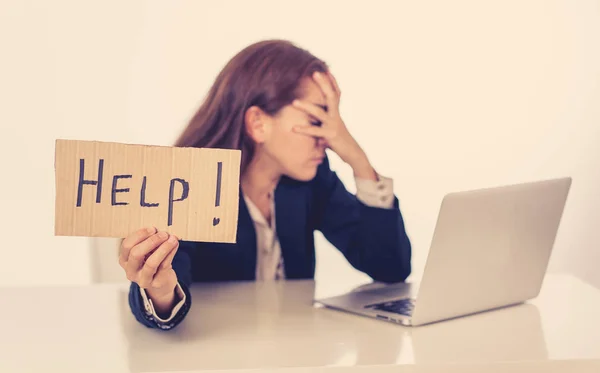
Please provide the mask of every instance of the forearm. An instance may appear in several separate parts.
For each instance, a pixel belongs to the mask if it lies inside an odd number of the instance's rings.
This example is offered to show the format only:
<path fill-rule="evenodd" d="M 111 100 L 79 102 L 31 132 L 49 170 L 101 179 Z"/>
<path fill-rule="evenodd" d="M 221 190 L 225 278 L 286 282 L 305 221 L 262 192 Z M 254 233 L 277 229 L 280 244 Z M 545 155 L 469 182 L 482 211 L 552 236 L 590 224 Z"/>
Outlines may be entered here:
<path fill-rule="evenodd" d="M 402 216 L 397 206 L 396 198 L 392 209 L 384 209 L 367 206 L 361 207 L 361 217 L 355 234 L 349 243 L 349 251 L 354 252 L 356 267 L 372 277 L 375 281 L 390 282 L 398 282 L 403 281 L 411 274 L 411 244 L 406 232 Z"/>
<path fill-rule="evenodd" d="M 353 169 L 354 177 L 366 180 L 378 181 L 378 177 L 377 173 L 374 168 L 371 164 L 368 158 L 362 149 L 358 148 L 361 151 L 357 151 L 350 159 L 349 157 L 348 163 L 351 167 Z"/>
<path fill-rule="evenodd" d="M 356 251 L 356 258 L 358 265 L 366 273 L 378 281 L 391 282 L 404 281 L 410 273 L 411 249 L 400 210 L 398 200 L 395 195 L 393 179 L 377 174 L 365 156 L 354 165 L 355 173 L 355 180 L 357 188 L 357 198 L 360 202 L 360 208 L 358 228 L 355 232 L 355 237 L 350 241 L 351 250 Z M 368 178 L 371 173 L 375 175 Z"/>
<path fill-rule="evenodd" d="M 340 250 L 353 267 L 367 274 L 376 281 L 389 282 L 397 282 L 405 280 L 411 272 L 411 246 L 406 233 L 398 201 L 393 192 L 393 180 L 376 173 L 374 178 L 356 177 L 357 195 L 349 193 L 335 173 L 331 172 L 327 162 L 316 177 L 314 202 L 315 210 L 315 228 L 323 233 L 330 243 Z M 372 167 L 360 168 L 360 162 L 354 162 L 356 173 L 361 174 L 361 170 L 371 171 Z"/>
<path fill-rule="evenodd" d="M 383 281 L 395 281 L 404 280 L 410 272 L 410 244 L 405 230 L 404 223 L 399 207 L 398 200 L 394 193 L 394 184 L 391 178 L 376 174 L 376 180 L 356 178 L 357 198 L 360 202 L 359 227 L 355 232 L 356 238 L 352 240 L 351 244 L 366 272 Z"/>

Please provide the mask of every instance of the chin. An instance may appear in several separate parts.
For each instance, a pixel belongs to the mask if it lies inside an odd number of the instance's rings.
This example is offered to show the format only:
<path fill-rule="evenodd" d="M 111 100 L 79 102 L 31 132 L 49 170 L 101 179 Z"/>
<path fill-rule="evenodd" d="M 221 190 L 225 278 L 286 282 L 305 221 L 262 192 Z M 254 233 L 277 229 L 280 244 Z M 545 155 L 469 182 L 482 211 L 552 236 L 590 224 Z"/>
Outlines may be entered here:
<path fill-rule="evenodd" d="M 313 167 L 309 168 L 304 168 L 300 170 L 294 170 L 287 173 L 285 174 L 289 177 L 298 181 L 311 181 L 316 176 L 317 172 L 317 167 Z"/>

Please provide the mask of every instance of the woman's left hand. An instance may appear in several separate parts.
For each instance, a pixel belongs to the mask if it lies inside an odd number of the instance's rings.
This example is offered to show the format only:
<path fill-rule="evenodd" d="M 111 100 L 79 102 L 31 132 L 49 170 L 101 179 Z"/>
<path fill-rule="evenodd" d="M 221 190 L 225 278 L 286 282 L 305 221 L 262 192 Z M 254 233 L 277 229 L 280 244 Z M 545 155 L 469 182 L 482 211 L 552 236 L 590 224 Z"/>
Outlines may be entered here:
<path fill-rule="evenodd" d="M 327 143 L 329 148 L 335 152 L 341 159 L 352 167 L 356 176 L 372 179 L 376 178 L 376 174 L 369 162 L 365 153 L 350 133 L 340 115 L 339 110 L 339 105 L 341 92 L 335 79 L 331 73 L 322 73 L 316 72 L 313 76 L 314 80 L 320 87 L 325 97 L 327 107 L 327 111 L 317 105 L 300 100 L 295 100 L 292 105 L 303 110 L 321 122 L 321 126 L 316 126 L 312 125 L 304 126 L 299 125 L 292 128 L 295 132 L 319 138 L 323 138 Z"/>

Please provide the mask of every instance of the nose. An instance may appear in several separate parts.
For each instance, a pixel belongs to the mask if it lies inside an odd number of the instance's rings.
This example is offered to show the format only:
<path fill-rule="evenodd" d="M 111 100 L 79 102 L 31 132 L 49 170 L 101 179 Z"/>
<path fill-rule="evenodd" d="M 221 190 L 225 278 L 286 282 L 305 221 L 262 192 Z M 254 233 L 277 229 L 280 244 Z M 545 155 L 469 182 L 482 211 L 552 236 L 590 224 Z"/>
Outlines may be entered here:
<path fill-rule="evenodd" d="M 322 138 L 316 138 L 316 143 L 317 147 L 322 148 L 327 148 L 328 144 L 326 139 Z"/>

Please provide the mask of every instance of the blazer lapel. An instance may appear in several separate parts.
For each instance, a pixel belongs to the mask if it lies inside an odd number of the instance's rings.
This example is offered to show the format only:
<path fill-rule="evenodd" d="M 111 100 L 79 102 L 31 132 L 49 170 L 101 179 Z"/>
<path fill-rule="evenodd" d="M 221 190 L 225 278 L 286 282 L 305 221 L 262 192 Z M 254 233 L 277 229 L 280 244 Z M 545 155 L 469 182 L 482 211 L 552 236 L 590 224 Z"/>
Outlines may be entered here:
<path fill-rule="evenodd" d="M 305 262 L 311 259 L 313 255 L 307 255 L 306 250 L 306 202 L 303 195 L 304 191 L 297 184 L 283 179 L 275 190 L 275 208 L 277 233 L 280 244 L 285 267 L 286 277 L 290 279 L 306 277 L 306 266 L 310 264 Z"/>
<path fill-rule="evenodd" d="M 256 275 L 256 266 L 257 250 L 256 233 L 254 223 L 251 218 L 249 211 L 242 194 L 241 188 L 240 187 L 239 202 L 238 229 L 236 243 L 237 251 L 240 256 L 242 272 L 243 278 L 247 280 L 254 280 Z"/>

